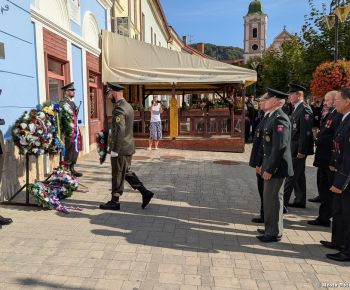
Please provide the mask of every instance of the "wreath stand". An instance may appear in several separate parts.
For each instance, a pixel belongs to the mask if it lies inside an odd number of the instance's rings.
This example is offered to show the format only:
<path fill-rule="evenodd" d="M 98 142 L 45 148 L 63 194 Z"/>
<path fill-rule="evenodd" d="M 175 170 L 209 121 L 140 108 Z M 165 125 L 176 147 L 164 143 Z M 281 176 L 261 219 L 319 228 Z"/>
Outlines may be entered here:
<path fill-rule="evenodd" d="M 29 154 L 26 154 L 25 157 L 25 168 L 26 174 L 25 183 L 9 200 L 5 202 L 2 202 L 2 204 L 7 205 L 26 206 L 40 207 L 39 206 L 38 204 L 34 204 L 29 202 L 29 192 L 28 187 L 30 183 L 29 180 Z M 25 203 L 21 202 L 13 202 L 13 201 L 18 195 L 20 193 L 24 190 L 22 189 L 26 189 L 26 199 Z M 43 181 L 45 182 L 51 177 L 53 173 L 48 174 L 50 175 Z"/>

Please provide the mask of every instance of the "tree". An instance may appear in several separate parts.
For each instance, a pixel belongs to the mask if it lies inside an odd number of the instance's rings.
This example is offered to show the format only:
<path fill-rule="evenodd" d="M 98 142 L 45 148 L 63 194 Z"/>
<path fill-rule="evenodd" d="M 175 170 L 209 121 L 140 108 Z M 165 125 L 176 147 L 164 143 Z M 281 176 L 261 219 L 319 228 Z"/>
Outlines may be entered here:
<path fill-rule="evenodd" d="M 313 0 L 308 0 L 310 8 L 310 13 L 305 16 L 305 21 L 300 34 L 302 40 L 305 47 L 304 63 L 303 68 L 304 66 L 305 82 L 307 83 L 312 80 L 312 75 L 318 65 L 325 62 L 334 60 L 335 44 L 335 26 L 329 31 L 323 17 L 334 12 L 336 1 L 331 1 L 331 5 L 329 7 L 324 3 L 321 10 L 317 8 Z M 339 59 L 350 59 L 350 50 L 348 49 L 350 45 L 350 21 L 350 17 L 343 23 L 339 23 Z M 346 0 L 345 3 L 350 5 L 350 0 Z"/>
<path fill-rule="evenodd" d="M 261 58 L 250 59 L 247 64 L 247 67 L 254 70 L 257 62 L 259 64 L 256 69 L 258 74 L 258 78 L 256 88 L 257 95 L 260 95 L 266 92 L 266 88 L 269 87 L 283 91 L 287 91 L 289 83 L 294 82 L 301 84 L 305 84 L 305 77 L 302 69 L 304 60 L 303 58 L 305 51 L 304 47 L 301 41 L 298 37 L 294 37 L 293 39 L 286 41 L 282 44 L 281 51 L 271 49 L 265 52 Z M 251 92 L 251 88 L 246 92 Z"/>

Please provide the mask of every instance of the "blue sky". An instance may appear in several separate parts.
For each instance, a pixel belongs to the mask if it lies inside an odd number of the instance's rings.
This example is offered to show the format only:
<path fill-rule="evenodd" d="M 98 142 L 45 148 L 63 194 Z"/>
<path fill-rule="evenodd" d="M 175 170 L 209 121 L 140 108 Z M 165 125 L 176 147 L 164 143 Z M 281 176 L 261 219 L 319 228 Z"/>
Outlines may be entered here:
<path fill-rule="evenodd" d="M 177 32 L 180 36 L 187 35 L 191 35 L 193 43 L 201 42 L 212 43 L 218 45 L 222 45 L 243 47 L 243 16 L 247 15 L 250 0 L 160 0 L 169 23 Z M 275 37 L 283 30 L 285 24 L 287 31 L 293 34 L 299 33 L 304 22 L 304 15 L 310 11 L 308 3 L 308 0 L 262 0 L 264 11 L 268 16 L 268 45 L 270 45 Z M 314 0 L 315 4 L 320 7 L 323 2 L 329 5 L 330 0 Z"/>

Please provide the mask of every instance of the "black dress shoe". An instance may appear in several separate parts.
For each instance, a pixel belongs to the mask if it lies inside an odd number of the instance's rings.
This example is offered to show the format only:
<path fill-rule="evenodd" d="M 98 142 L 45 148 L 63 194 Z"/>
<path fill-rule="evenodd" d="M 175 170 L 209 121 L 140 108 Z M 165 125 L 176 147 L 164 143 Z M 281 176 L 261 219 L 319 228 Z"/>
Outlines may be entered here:
<path fill-rule="evenodd" d="M 257 232 L 261 234 L 265 234 L 265 230 L 263 229 L 257 229 Z"/>
<path fill-rule="evenodd" d="M 8 225 L 12 223 L 13 222 L 11 218 L 7 218 L 0 216 L 0 226 L 3 225 Z"/>
<path fill-rule="evenodd" d="M 330 221 L 326 222 L 321 221 L 317 219 L 313 220 L 307 222 L 308 224 L 317 226 L 330 227 Z"/>
<path fill-rule="evenodd" d="M 100 209 L 105 210 L 120 210 L 120 203 L 118 202 L 113 201 L 109 201 L 105 204 L 101 204 L 99 207 Z"/>
<path fill-rule="evenodd" d="M 145 208 L 149 203 L 153 197 L 154 195 L 154 193 L 146 189 L 147 190 L 143 191 L 142 196 L 142 206 L 141 204 L 142 209 L 146 209 Z"/>
<path fill-rule="evenodd" d="M 341 252 L 339 252 L 335 254 L 326 254 L 326 257 L 333 260 L 343 262 L 350 261 L 350 256 L 347 255 Z"/>
<path fill-rule="evenodd" d="M 343 247 L 336 244 L 332 242 L 321 240 L 320 243 L 325 247 L 330 249 L 334 249 L 339 250 L 343 249 Z"/>
<path fill-rule="evenodd" d="M 288 204 L 288 207 L 301 208 L 306 208 L 306 205 L 303 205 L 299 203 L 292 203 Z"/>
<path fill-rule="evenodd" d="M 278 242 L 281 240 L 281 237 L 272 236 L 266 235 L 259 235 L 261 236 L 256 236 L 260 241 L 265 243 Z"/>
<path fill-rule="evenodd" d="M 251 220 L 253 223 L 264 223 L 264 218 L 260 217 L 256 217 Z"/>
<path fill-rule="evenodd" d="M 75 177 L 79 177 L 83 176 L 83 174 L 76 171 L 72 172 L 72 173 Z"/>
<path fill-rule="evenodd" d="M 315 196 L 317 197 L 308 199 L 309 202 L 320 203 L 321 201 L 320 196 Z"/>

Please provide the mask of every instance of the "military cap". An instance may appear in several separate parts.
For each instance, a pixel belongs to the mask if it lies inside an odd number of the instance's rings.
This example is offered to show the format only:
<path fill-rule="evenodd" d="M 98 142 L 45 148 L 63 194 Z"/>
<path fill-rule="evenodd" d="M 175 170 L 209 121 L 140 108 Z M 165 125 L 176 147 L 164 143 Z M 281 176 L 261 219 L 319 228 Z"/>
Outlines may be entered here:
<path fill-rule="evenodd" d="M 288 96 L 288 94 L 271 88 L 267 88 L 267 96 L 264 98 L 268 99 L 274 97 L 280 99 L 286 99 Z"/>
<path fill-rule="evenodd" d="M 124 87 L 118 84 L 114 84 L 107 82 L 107 87 L 106 91 L 107 93 L 111 91 L 120 91 L 124 90 Z"/>
<path fill-rule="evenodd" d="M 75 91 L 74 84 L 74 82 L 72 82 L 62 87 L 61 89 L 65 91 L 70 90 L 71 90 Z"/>
<path fill-rule="evenodd" d="M 306 92 L 306 88 L 300 85 L 296 84 L 291 84 L 287 85 L 289 86 L 289 91 L 287 92 L 291 93 L 301 91 Z"/>
<path fill-rule="evenodd" d="M 263 101 L 267 99 L 267 95 L 269 94 L 266 93 L 255 100 L 258 102 L 259 102 Z"/>

